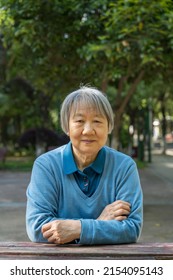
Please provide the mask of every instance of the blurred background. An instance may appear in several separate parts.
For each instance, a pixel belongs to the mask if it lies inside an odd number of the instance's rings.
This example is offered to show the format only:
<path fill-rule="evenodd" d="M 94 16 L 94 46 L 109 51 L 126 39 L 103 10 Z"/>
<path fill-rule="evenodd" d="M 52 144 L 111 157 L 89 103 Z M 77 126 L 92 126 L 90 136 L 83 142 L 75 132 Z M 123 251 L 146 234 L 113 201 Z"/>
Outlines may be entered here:
<path fill-rule="evenodd" d="M 25 192 L 34 159 L 42 153 L 68 142 L 68 137 L 62 133 L 59 118 L 60 107 L 64 97 L 72 91 L 78 89 L 80 85 L 88 85 L 96 87 L 106 93 L 114 111 L 115 127 L 109 138 L 108 145 L 132 156 L 136 161 L 139 168 L 147 168 L 153 161 L 153 153 L 165 156 L 173 155 L 173 0 L 121 0 L 117 1 L 103 0 L 80 0 L 0 0 L 0 146 L 1 212 L 7 213 L 6 208 L 12 209 L 10 215 L 17 215 L 14 210 L 25 206 Z M 167 159 L 159 158 L 159 162 L 165 162 L 167 168 L 173 169 L 172 158 Z M 22 202 L 15 192 L 13 187 L 21 185 Z M 13 174 L 7 172 L 12 171 L 29 172 L 17 175 L 17 182 Z M 173 177 L 169 177 L 169 188 L 173 181 Z M 8 220 L 7 216 L 3 216 L 3 221 Z M 6 195 L 2 185 L 8 190 Z M 161 166 L 159 170 L 165 170 Z"/>
<path fill-rule="evenodd" d="M 151 1 L 131 0 L 113 1 L 103 0 L 97 1 L 37 0 L 19 1 L 13 0 L 1 0 L 0 5 L 0 139 L 1 155 L 7 151 L 6 159 L 8 163 L 8 157 L 35 157 L 41 153 L 67 142 L 67 138 L 61 131 L 59 120 L 60 104 L 66 95 L 77 88 L 82 84 L 97 87 L 107 94 L 115 114 L 115 128 L 109 140 L 110 145 L 135 157 L 142 161 L 151 161 L 151 149 L 158 147 L 164 154 L 168 148 L 173 148 L 173 86 L 173 5 L 172 1 L 155 0 Z"/>

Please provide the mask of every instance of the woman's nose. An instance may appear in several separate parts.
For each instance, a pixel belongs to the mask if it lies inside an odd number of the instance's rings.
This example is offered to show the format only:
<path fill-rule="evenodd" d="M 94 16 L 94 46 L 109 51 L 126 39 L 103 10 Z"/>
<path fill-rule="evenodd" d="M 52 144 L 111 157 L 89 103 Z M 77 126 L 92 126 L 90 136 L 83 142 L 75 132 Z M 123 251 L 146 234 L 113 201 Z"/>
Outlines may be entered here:
<path fill-rule="evenodd" d="M 91 123 L 85 123 L 83 129 L 83 134 L 88 134 L 89 133 L 90 134 L 94 132 L 94 129 Z"/>

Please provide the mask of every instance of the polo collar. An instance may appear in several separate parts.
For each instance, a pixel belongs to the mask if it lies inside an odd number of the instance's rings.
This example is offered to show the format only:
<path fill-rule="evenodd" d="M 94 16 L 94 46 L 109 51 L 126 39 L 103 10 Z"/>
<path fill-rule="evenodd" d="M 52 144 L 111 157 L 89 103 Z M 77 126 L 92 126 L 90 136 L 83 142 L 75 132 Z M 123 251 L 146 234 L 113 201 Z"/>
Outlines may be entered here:
<path fill-rule="evenodd" d="M 79 170 L 74 159 L 71 142 L 69 142 L 66 146 L 64 150 L 63 157 L 63 169 L 66 175 L 67 174 L 71 174 Z M 104 167 L 105 157 L 105 148 L 103 147 L 99 152 L 97 156 L 95 161 L 89 166 L 84 169 L 91 168 L 96 172 L 100 174 L 102 173 Z"/>
<path fill-rule="evenodd" d="M 69 142 L 66 146 L 64 150 L 63 157 L 63 167 L 65 174 L 71 174 L 77 171 L 78 169 L 75 161 L 73 155 L 71 144 L 71 142 Z"/>

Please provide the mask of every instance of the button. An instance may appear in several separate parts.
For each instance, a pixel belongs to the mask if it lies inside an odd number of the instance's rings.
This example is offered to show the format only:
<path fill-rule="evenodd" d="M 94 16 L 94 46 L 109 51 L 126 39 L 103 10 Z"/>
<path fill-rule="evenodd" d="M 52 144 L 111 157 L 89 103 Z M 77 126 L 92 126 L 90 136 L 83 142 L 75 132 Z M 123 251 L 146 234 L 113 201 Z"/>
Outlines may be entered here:
<path fill-rule="evenodd" d="M 84 187 L 87 187 L 89 183 L 89 181 L 87 177 L 84 177 Z"/>

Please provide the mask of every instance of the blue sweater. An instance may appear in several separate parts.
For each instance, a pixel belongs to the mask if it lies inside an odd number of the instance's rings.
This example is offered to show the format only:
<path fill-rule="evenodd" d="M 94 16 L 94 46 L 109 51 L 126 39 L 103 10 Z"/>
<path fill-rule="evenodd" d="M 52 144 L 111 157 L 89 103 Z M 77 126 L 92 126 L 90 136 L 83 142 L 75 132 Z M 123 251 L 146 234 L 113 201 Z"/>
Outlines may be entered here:
<path fill-rule="evenodd" d="M 143 197 L 138 174 L 135 162 L 128 156 L 104 145 L 106 153 L 104 168 L 99 184 L 93 195 L 89 197 L 85 195 L 79 187 L 73 175 L 74 174 L 65 174 L 63 170 L 63 153 L 66 145 L 44 154 L 37 158 L 33 167 L 30 183 L 27 190 L 26 226 L 28 235 L 32 242 L 48 242 L 42 237 L 41 228 L 44 224 L 57 219 L 79 219 L 81 222 L 81 232 L 79 244 L 110 244 L 129 243 L 136 242 L 140 234 L 142 228 L 143 214 Z M 131 203 L 131 212 L 127 219 L 123 221 L 112 220 L 108 221 L 96 220 L 106 206 L 117 200 L 123 200 Z"/>

